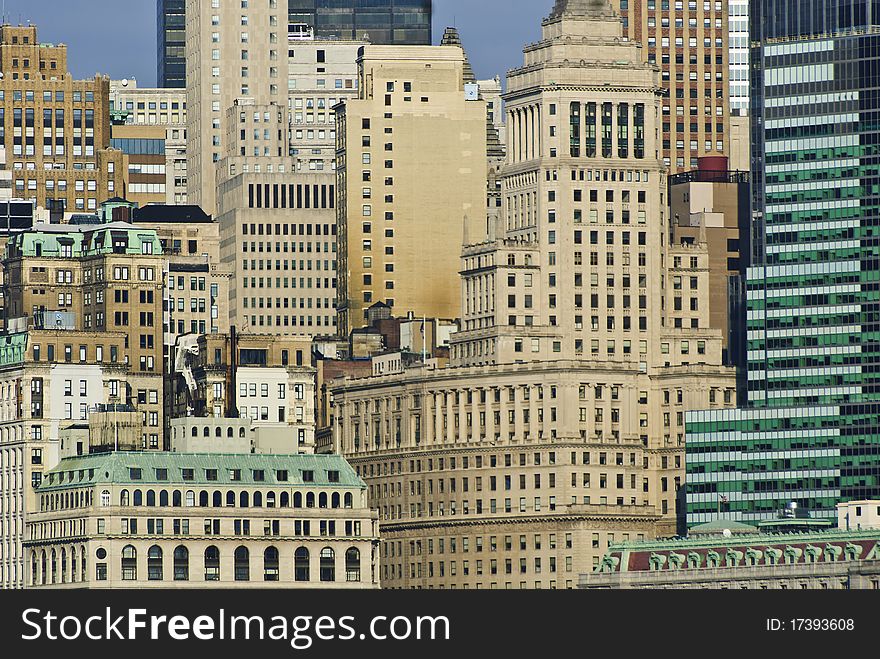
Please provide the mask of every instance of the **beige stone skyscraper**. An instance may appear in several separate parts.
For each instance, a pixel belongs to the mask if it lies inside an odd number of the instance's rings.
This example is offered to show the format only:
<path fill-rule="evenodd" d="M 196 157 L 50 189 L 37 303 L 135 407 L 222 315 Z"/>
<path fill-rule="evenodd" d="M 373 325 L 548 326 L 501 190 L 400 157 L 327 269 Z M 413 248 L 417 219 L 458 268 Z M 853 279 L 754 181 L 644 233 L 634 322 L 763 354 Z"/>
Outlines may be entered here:
<path fill-rule="evenodd" d="M 675 534 L 679 490 L 684 476 L 684 412 L 705 406 L 716 408 L 735 404 L 735 371 L 722 366 L 720 331 L 710 329 L 708 254 L 705 244 L 670 245 L 666 171 L 660 151 L 662 91 L 657 68 L 645 62 L 639 45 L 622 40 L 622 25 L 608 1 L 558 0 L 537 43 L 526 47 L 524 66 L 509 72 L 506 100 L 508 160 L 502 171 L 502 215 L 487 240 L 464 246 L 462 258 L 463 330 L 451 338 L 451 368 L 411 367 L 399 374 L 346 380 L 331 387 L 335 405 L 333 441 L 368 483 L 370 500 L 379 510 L 382 541 L 382 581 L 389 588 L 572 588 L 578 571 L 590 571 L 613 542 Z"/>
<path fill-rule="evenodd" d="M 364 325 L 366 309 L 379 300 L 394 308 L 396 316 L 412 312 L 419 316 L 453 318 L 461 315 L 458 281 L 460 246 L 464 224 L 473 240 L 486 233 L 486 102 L 466 99 L 464 82 L 465 55 L 459 46 L 365 46 L 359 60 L 359 96 L 337 109 L 338 226 L 339 230 L 338 299 L 339 325 L 342 336 Z"/>
<path fill-rule="evenodd" d="M 288 42 L 287 27 L 287 3 L 274 0 L 239 2 L 228 0 L 186 0 L 187 158 L 187 203 L 198 205 L 208 214 L 216 215 L 216 199 L 215 163 L 223 157 L 224 139 L 224 116 L 237 98 L 246 98 L 258 103 L 286 103 L 286 73 Z"/>
<path fill-rule="evenodd" d="M 729 16 L 728 0 L 612 0 L 624 23 L 624 34 L 630 39 L 643 44 L 649 62 L 657 64 L 661 69 L 661 83 L 664 93 L 661 105 L 662 155 L 671 173 L 695 169 L 700 156 L 727 154 L 730 143 L 730 126 L 728 26 Z"/>

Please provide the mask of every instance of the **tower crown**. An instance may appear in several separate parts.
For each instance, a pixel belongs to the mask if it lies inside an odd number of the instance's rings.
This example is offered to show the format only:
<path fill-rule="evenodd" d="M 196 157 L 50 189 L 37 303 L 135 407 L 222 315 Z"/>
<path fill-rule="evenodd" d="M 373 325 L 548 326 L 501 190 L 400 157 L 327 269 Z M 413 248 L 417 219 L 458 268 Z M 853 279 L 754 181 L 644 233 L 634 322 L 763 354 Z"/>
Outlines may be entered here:
<path fill-rule="evenodd" d="M 608 0 L 556 0 L 556 3 L 549 17 L 549 20 L 558 19 L 563 17 L 604 18 L 615 17 L 615 12 Z"/>

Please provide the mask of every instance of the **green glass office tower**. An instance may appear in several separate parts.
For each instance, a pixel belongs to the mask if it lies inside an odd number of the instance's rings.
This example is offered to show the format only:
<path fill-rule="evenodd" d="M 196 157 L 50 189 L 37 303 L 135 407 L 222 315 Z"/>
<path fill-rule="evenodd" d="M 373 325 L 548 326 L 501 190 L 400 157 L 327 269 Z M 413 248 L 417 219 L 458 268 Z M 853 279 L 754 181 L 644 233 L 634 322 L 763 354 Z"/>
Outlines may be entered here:
<path fill-rule="evenodd" d="M 752 78 L 754 266 L 748 271 L 748 405 L 742 409 L 692 413 L 687 416 L 687 521 L 690 526 L 717 517 L 719 510 L 743 521 L 770 518 L 790 500 L 813 511 L 814 516 L 832 518 L 837 501 L 880 497 L 880 32 L 880 0 L 753 0 L 752 5 Z"/>

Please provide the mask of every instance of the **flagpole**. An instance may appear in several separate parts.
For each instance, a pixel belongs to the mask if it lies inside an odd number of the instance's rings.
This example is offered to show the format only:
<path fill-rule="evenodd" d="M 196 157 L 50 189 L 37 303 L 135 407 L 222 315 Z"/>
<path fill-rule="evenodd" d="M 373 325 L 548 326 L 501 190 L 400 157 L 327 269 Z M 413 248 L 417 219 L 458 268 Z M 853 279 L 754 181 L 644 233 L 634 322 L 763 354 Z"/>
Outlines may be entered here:
<path fill-rule="evenodd" d="M 422 347 L 422 351 L 423 365 L 426 361 L 426 336 L 427 332 L 426 327 L 426 316 L 423 315 L 422 330 L 422 341 L 423 345 Z"/>

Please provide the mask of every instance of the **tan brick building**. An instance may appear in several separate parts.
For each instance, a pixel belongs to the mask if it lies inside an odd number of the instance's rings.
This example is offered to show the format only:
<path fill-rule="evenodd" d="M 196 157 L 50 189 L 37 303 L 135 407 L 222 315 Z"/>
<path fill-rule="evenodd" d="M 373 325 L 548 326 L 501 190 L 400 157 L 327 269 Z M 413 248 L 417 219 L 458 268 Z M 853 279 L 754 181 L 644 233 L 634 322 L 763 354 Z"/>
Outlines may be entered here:
<path fill-rule="evenodd" d="M 729 9 L 727 0 L 612 0 L 624 24 L 624 34 L 630 39 L 642 44 L 647 60 L 661 68 L 661 83 L 664 93 L 662 101 L 662 156 L 671 173 L 696 169 L 699 156 L 727 154 L 730 144 L 729 63 Z"/>
<path fill-rule="evenodd" d="M 75 81 L 67 71 L 67 47 L 38 43 L 36 26 L 4 26 L 0 27 L 0 139 L 5 146 L 8 166 L 13 172 L 13 193 L 15 197 L 35 200 L 38 205 L 64 211 L 95 211 L 101 200 L 125 193 L 127 182 L 127 165 L 123 152 L 110 148 L 109 77 L 96 76 L 93 80 Z"/>
<path fill-rule="evenodd" d="M 367 481 L 372 503 L 379 509 L 382 534 L 383 584 L 390 587 L 467 588 L 574 588 L 578 574 L 598 564 L 608 544 L 675 534 L 684 468 L 684 412 L 735 404 L 735 371 L 722 366 L 721 332 L 710 328 L 709 264 L 706 244 L 670 243 L 666 172 L 660 153 L 661 92 L 656 70 L 644 62 L 638 45 L 621 40 L 622 26 L 608 4 L 561 1 L 543 25 L 543 40 L 525 49 L 525 65 L 509 73 L 506 95 L 508 158 L 502 172 L 502 215 L 486 241 L 465 246 L 462 255 L 462 330 L 451 337 L 451 368 L 412 367 L 397 375 L 345 380 L 331 386 L 334 404 L 333 442 Z"/>
<path fill-rule="evenodd" d="M 486 101 L 466 99 L 464 91 L 464 55 L 460 46 L 419 47 L 365 46 L 359 60 L 359 97 L 337 108 L 338 225 L 339 229 L 338 305 L 340 336 L 366 324 L 366 310 L 379 300 L 391 306 L 399 317 L 411 311 L 417 316 L 456 318 L 460 313 L 458 290 L 459 247 L 464 224 L 474 241 L 486 234 Z"/>

